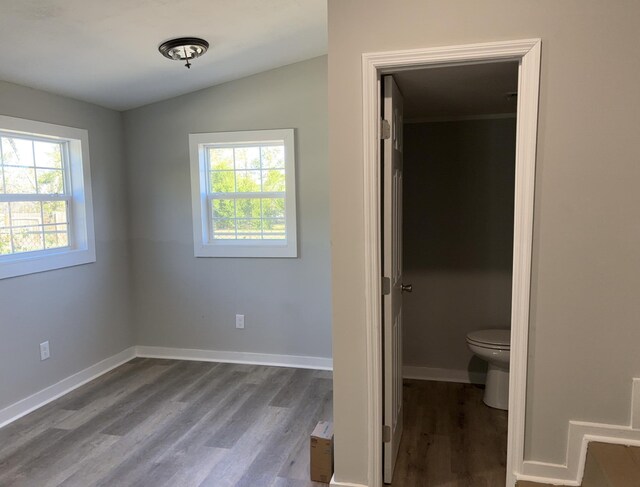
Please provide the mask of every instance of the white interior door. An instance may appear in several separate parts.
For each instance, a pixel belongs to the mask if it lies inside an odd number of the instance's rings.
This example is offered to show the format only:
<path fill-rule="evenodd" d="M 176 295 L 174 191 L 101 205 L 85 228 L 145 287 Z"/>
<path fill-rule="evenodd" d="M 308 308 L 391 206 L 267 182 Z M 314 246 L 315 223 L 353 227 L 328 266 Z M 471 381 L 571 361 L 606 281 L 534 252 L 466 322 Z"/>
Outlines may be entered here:
<path fill-rule="evenodd" d="M 384 415 L 385 428 L 384 441 L 384 483 L 391 483 L 403 429 L 402 328 L 402 290 L 410 290 L 410 286 L 403 286 L 402 277 L 402 195 L 403 181 L 402 177 L 403 161 L 403 98 L 392 76 L 385 76 L 383 80 L 383 118 L 388 124 L 388 137 L 384 139 L 383 156 L 383 222 L 382 226 L 383 238 L 383 269 L 386 288 L 383 303 Z"/>

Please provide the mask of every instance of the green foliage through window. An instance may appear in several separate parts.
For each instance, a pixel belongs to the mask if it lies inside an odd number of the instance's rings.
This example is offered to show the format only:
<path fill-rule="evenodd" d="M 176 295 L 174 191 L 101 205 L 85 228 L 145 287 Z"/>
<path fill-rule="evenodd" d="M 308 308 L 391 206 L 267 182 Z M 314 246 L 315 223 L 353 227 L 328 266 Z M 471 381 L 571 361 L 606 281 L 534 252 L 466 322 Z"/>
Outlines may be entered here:
<path fill-rule="evenodd" d="M 68 209 L 68 197 L 65 193 L 65 177 L 63 159 L 63 144 L 59 143 L 27 138 L 2 135 L 0 139 L 0 255 L 28 252 L 65 247 L 69 246 Z"/>
<path fill-rule="evenodd" d="M 211 197 L 211 226 L 214 239 L 286 239 L 285 206 L 286 176 L 285 171 L 285 153 L 283 145 L 268 144 L 230 147 L 208 147 L 209 188 L 208 193 Z"/>

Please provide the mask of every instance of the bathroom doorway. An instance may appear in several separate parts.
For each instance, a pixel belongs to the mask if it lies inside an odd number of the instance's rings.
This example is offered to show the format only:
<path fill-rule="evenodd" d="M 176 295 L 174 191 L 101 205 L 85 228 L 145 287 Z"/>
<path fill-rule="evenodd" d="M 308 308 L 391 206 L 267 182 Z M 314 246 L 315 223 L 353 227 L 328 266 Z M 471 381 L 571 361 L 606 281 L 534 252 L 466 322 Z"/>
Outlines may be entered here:
<path fill-rule="evenodd" d="M 402 422 L 404 434 L 392 434 L 398 451 L 392 483 L 392 452 L 385 449 L 385 482 L 394 485 L 426 485 L 474 483 L 480 485 L 504 485 L 507 443 L 508 365 L 510 330 L 518 63 L 500 62 L 402 71 L 382 77 L 385 100 L 382 117 L 402 124 L 384 143 L 398 148 L 402 162 L 394 164 L 402 168 L 401 208 L 402 244 L 402 299 L 393 301 L 402 311 L 401 363 L 403 380 Z M 388 112 L 388 83 L 402 95 L 403 106 L 394 109 L 401 117 Z M 383 150 L 383 208 L 389 207 L 387 196 L 399 183 L 387 184 L 387 150 Z M 386 275 L 392 275 L 386 264 L 388 240 L 383 239 L 383 268 Z M 491 343 L 473 342 L 474 355 L 467 343 L 467 337 L 490 339 Z M 383 211 L 383 236 L 391 229 Z M 493 363 L 491 377 L 487 379 L 487 359 Z M 382 338 L 385 351 L 389 336 L 386 332 Z M 394 406 L 385 404 L 385 415 Z M 387 314 L 386 299 L 382 313 Z"/>
<path fill-rule="evenodd" d="M 369 383 L 370 459 L 370 486 L 392 481 L 397 452 L 401 450 L 403 425 L 414 405 L 405 403 L 399 383 L 403 381 L 402 352 L 403 325 L 406 321 L 403 293 L 411 289 L 402 264 L 402 217 L 407 215 L 419 232 L 439 233 L 422 237 L 443 241 L 445 232 L 458 238 L 430 249 L 437 255 L 427 256 L 443 268 L 455 262 L 454 272 L 466 269 L 465 265 L 485 270 L 495 269 L 501 275 L 478 296 L 472 292 L 464 299 L 471 308 L 470 316 L 495 328 L 511 329 L 508 399 L 509 415 L 503 412 L 503 423 L 508 425 L 508 445 L 498 449 L 506 453 L 506 467 L 499 476 L 513 487 L 522 462 L 526 377 L 533 198 L 540 45 L 539 40 L 532 40 L 363 55 L 364 115 L 366 279 Z M 429 217 L 431 224 L 424 221 L 416 204 L 402 212 L 402 188 L 411 172 L 403 153 L 408 134 L 419 148 L 425 142 L 434 152 L 441 148 L 463 150 L 459 137 L 466 134 L 479 140 L 484 131 L 495 144 L 485 152 L 487 164 L 481 164 L 483 157 L 469 157 L 477 162 L 452 170 L 462 157 L 449 158 L 432 174 L 422 174 L 419 161 L 410 184 L 417 184 L 417 195 L 423 198 L 427 187 L 419 181 L 421 177 L 445 178 L 431 192 L 448 199 L 450 205 L 466 206 L 453 195 L 472 192 L 474 186 L 490 197 L 492 188 L 500 196 L 470 206 L 471 216 L 458 221 L 451 208 Z M 452 362 L 468 360 L 466 369 L 453 368 L 449 378 L 464 374 L 469 382 L 480 382 L 483 376 L 482 362 L 470 357 L 464 338 L 456 353 L 444 353 Z M 485 108 L 493 113 L 476 110 L 486 88 L 501 88 L 500 101 L 511 109 L 497 109 L 495 104 Z M 470 250 L 459 246 L 481 234 L 500 236 L 494 250 L 487 241 Z M 502 88 L 497 79 L 481 82 L 472 79 L 490 70 L 494 75 L 502 69 L 509 80 Z M 387 105 L 385 82 L 396 84 L 399 100 L 405 90 L 405 101 Z M 438 301 L 451 301 L 454 286 L 430 282 L 429 287 L 447 295 L 438 297 Z M 504 224 L 504 214 L 491 224 L 490 210 L 499 210 L 502 205 L 511 211 L 511 228 Z M 443 461 L 455 464 L 443 446 L 430 443 L 429 448 Z M 487 299 L 503 303 L 481 319 L 480 309 Z M 511 169 L 500 170 L 498 152 L 511 152 Z M 441 400 L 448 394 L 434 390 L 420 393 Z M 431 96 L 420 112 L 420 90 Z M 412 462 L 419 461 L 421 453 L 412 442 Z M 485 149 L 467 146 L 465 150 L 478 156 Z M 404 477 L 402 485 L 431 485 L 413 481 Z M 411 346 L 404 349 L 409 356 L 414 352 L 415 338 L 411 338 Z M 467 109 L 466 113 L 455 113 L 456 102 Z M 432 223 L 435 219 L 442 219 L 440 231 Z M 438 87 L 434 77 L 446 75 Z M 412 124 L 403 124 L 403 117 L 413 118 Z M 424 367 L 431 372 L 447 367 Z M 501 189 L 493 183 L 502 178 Z M 499 140 L 511 137 L 503 146 Z"/>

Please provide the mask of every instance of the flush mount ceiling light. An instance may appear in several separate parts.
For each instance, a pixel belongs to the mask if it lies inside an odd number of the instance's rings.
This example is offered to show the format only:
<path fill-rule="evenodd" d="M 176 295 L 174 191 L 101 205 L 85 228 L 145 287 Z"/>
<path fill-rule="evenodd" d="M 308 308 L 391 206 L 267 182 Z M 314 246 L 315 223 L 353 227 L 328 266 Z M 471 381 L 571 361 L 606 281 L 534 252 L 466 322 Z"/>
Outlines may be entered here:
<path fill-rule="evenodd" d="M 158 49 L 164 56 L 170 59 L 178 61 L 186 61 L 185 67 L 190 68 L 191 66 L 190 60 L 194 59 L 203 55 L 209 49 L 209 43 L 204 39 L 192 37 L 184 37 L 169 40 L 161 44 Z"/>

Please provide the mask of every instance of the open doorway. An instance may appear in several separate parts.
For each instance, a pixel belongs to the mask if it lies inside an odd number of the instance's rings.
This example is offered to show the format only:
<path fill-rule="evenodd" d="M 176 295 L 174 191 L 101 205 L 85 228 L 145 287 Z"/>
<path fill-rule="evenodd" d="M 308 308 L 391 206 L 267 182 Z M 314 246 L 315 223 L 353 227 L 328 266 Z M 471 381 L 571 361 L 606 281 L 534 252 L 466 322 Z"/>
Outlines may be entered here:
<path fill-rule="evenodd" d="M 370 485 L 378 486 L 391 480 L 396 453 L 400 448 L 403 424 L 402 365 L 402 291 L 409 291 L 409 283 L 403 278 L 402 229 L 403 145 L 405 139 L 403 117 L 402 93 L 395 80 L 386 83 L 385 75 L 396 74 L 405 85 L 411 74 L 401 72 L 416 70 L 472 69 L 465 74 L 484 69 L 479 65 L 498 63 L 513 73 L 517 67 L 517 90 L 506 89 L 501 95 L 508 104 L 517 99 L 514 119 L 512 109 L 483 118 L 515 122 L 515 158 L 512 150 L 509 188 L 504 197 L 512 200 L 511 239 L 511 284 L 507 299 L 510 313 L 503 308 L 498 314 L 508 319 L 494 327 L 507 330 L 511 324 L 511 336 L 506 339 L 511 356 L 506 369 L 506 379 L 498 382 L 508 385 L 507 400 L 509 411 L 507 443 L 506 468 L 500 475 L 512 487 L 521 467 L 523 455 L 524 412 L 526 404 L 526 376 L 534 177 L 540 46 L 539 39 L 397 52 L 367 54 L 363 56 L 364 119 L 365 123 L 364 154 L 366 268 L 366 279 L 369 383 L 369 416 L 372 434 L 369 441 Z M 473 337 L 472 344 L 493 345 L 496 337 Z M 489 266 L 509 260 L 508 253 L 488 257 Z M 437 114 L 430 113 L 421 123 L 436 123 Z M 477 371 L 461 371 L 468 376 L 482 377 L 480 366 Z M 460 85 L 471 88 L 473 84 L 463 78 Z M 426 138 L 423 132 L 415 139 L 422 142 Z M 450 81 L 443 84 L 444 89 L 453 87 Z M 484 180 L 483 185 L 490 185 L 492 180 Z M 447 97 L 441 94 L 438 98 L 444 101 Z M 501 336 L 498 345 L 506 340 Z M 480 114 L 468 114 L 477 118 Z"/>
<path fill-rule="evenodd" d="M 402 367 L 404 382 L 400 408 L 404 418 L 397 418 L 393 444 L 385 445 L 384 481 L 395 486 L 453 484 L 504 485 L 506 469 L 508 390 L 510 335 L 518 63 L 511 61 L 401 71 L 383 76 L 383 118 L 389 121 L 391 130 L 383 150 L 383 268 L 386 276 L 400 274 L 402 300 L 385 295 L 384 320 L 393 320 L 393 326 L 384 326 L 383 344 L 386 358 L 391 356 L 388 341 L 399 340 L 398 367 Z M 385 424 L 395 424 L 388 413 L 393 405 L 385 401 Z M 395 272 L 386 260 L 400 261 L 402 268 Z M 395 304 L 394 317 L 388 317 L 387 301 Z M 384 237 L 393 233 L 398 226 L 403 232 L 393 240 Z M 385 382 L 385 400 L 391 397 L 386 390 L 399 385 Z M 397 203 L 386 200 L 396 194 L 403 199 Z M 399 241 L 402 249 L 390 249 Z"/>

